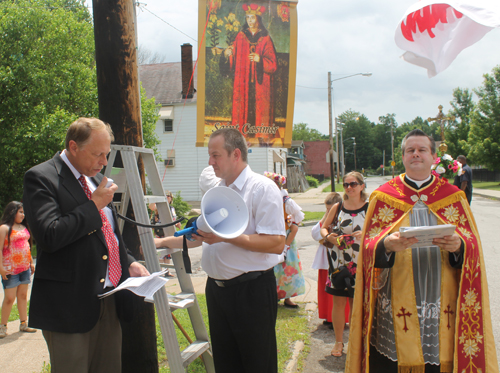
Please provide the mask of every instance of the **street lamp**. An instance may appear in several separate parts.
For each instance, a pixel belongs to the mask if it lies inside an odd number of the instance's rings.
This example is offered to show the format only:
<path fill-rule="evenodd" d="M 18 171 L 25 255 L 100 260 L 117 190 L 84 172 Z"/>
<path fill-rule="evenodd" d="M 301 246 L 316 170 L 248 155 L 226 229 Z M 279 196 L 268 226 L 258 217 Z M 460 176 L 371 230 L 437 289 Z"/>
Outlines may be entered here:
<path fill-rule="evenodd" d="M 353 74 L 343 77 L 332 80 L 331 77 L 331 72 L 328 72 L 328 89 L 329 111 L 329 128 L 330 140 L 329 138 L 330 146 L 330 160 L 331 182 L 331 191 L 335 191 L 335 186 L 333 168 L 333 128 L 332 130 L 333 122 L 333 116 L 332 112 L 333 108 L 332 85 L 333 82 L 339 80 L 349 78 L 355 76 L 362 75 L 360 76 L 370 77 L 373 73 L 359 73 Z M 337 160 L 337 183 L 341 182 L 340 181 L 339 158 L 339 146 L 338 137 L 337 122 L 335 119 L 335 134 L 336 138 Z"/>

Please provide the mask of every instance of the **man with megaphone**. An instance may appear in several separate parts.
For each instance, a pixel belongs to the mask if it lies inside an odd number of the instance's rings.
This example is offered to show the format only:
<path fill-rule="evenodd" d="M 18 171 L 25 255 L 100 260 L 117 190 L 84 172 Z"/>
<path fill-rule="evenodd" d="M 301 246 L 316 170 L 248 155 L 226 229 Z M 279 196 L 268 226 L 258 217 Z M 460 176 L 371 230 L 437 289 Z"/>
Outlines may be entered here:
<path fill-rule="evenodd" d="M 285 229 L 281 194 L 273 181 L 251 170 L 247 162 L 248 151 L 245 139 L 237 129 L 223 128 L 212 133 L 208 142 L 209 163 L 213 168 L 217 177 L 221 178 L 220 184 L 205 194 L 202 201 L 202 214 L 197 220 L 197 232 L 188 232 L 193 240 L 188 242 L 188 248 L 203 244 L 202 265 L 208 276 L 206 287 L 206 297 L 214 362 L 217 373 L 251 372 L 274 373 L 278 371 L 275 327 L 278 301 L 273 267 L 280 262 L 285 243 Z M 183 236 L 155 239 L 156 247 L 181 248 L 183 244 Z M 240 213 L 230 211 L 235 206 L 240 210 L 248 209 L 248 220 Z M 240 199 L 244 205 L 238 208 Z M 201 230 L 204 226 L 210 232 Z"/>

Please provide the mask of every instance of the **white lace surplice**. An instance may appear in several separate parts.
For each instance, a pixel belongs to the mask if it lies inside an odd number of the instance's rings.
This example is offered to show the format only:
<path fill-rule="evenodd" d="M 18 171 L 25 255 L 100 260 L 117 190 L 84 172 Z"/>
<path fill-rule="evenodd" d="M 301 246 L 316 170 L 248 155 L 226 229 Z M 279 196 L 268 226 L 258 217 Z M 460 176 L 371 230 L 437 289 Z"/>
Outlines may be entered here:
<path fill-rule="evenodd" d="M 439 326 L 440 304 L 441 274 L 441 258 L 440 249 L 436 246 L 420 247 L 412 249 L 413 272 L 417 310 L 420 326 L 420 331 L 424 360 L 426 364 L 439 365 Z M 371 339 L 371 344 L 375 346 L 379 352 L 393 361 L 397 361 L 395 338 L 391 302 L 391 283 L 386 280 L 378 294 Z M 437 219 L 422 201 L 418 201 L 410 214 L 410 223 L 412 227 L 437 225 Z M 389 280 L 391 269 L 385 269 L 383 275 Z"/>

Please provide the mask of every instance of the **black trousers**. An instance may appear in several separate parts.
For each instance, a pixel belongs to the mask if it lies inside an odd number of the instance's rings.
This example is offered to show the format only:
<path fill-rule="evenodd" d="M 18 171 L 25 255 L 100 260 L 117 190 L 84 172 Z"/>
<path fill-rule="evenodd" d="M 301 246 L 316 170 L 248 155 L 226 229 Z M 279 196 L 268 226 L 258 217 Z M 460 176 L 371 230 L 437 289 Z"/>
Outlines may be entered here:
<path fill-rule="evenodd" d="M 398 364 L 377 351 L 375 347 L 371 345 L 370 348 L 370 356 L 369 358 L 370 372 L 379 373 L 379 372 L 390 373 L 398 373 Z M 440 373 L 440 365 L 425 364 L 425 373 Z"/>
<path fill-rule="evenodd" d="M 276 279 L 272 270 L 255 279 L 227 287 L 219 287 L 212 278 L 208 278 L 206 286 L 206 296 L 209 320 L 209 324 L 215 368 L 217 373 L 233 373 L 237 372 L 256 373 L 276 373 L 278 369 L 277 362 L 277 349 L 275 328 L 277 313 L 277 301 Z"/>

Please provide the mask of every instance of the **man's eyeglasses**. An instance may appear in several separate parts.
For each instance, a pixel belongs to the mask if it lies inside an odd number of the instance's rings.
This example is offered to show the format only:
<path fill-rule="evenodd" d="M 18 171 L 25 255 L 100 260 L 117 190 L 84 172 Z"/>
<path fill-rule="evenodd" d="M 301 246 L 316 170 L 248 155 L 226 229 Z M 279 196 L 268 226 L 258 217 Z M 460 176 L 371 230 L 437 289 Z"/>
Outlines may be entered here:
<path fill-rule="evenodd" d="M 343 183 L 344 190 L 345 189 L 347 189 L 349 187 L 354 188 L 359 185 L 361 184 L 357 182 L 351 182 L 349 183 Z"/>

